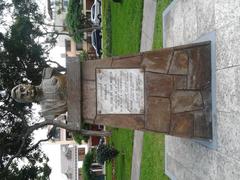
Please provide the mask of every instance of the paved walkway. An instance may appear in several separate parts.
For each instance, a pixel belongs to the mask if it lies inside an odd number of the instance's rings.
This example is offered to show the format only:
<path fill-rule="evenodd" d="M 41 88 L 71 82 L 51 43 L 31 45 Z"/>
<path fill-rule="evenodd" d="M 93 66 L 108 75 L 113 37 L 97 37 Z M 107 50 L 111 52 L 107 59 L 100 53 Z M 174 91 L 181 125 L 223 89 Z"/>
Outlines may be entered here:
<path fill-rule="evenodd" d="M 172 179 L 183 180 L 189 179 L 192 180 L 239 180 L 240 178 L 240 89 L 240 62 L 239 58 L 240 50 L 240 1 L 238 0 L 186 0 L 174 0 L 171 7 L 165 17 L 166 21 L 164 32 L 165 32 L 165 43 L 166 47 L 175 46 L 192 42 L 211 32 L 215 33 L 216 42 L 211 44 L 216 45 L 216 65 L 214 65 L 212 71 L 216 76 L 216 80 L 212 81 L 216 83 L 216 102 L 217 112 L 216 110 L 214 132 L 216 133 L 217 147 L 213 149 L 204 146 L 189 139 L 166 136 L 165 141 L 165 154 L 166 172 Z"/>
<path fill-rule="evenodd" d="M 141 45 L 140 51 L 144 51 L 151 50 L 152 48 L 153 37 L 154 29 L 154 25 L 156 10 L 156 0 L 144 0 L 144 4 L 143 17 L 142 26 Z M 142 155 L 143 135 L 144 133 L 141 131 L 137 131 L 137 129 L 134 133 L 134 141 L 133 152 L 132 165 L 131 176 L 131 180 L 138 180 L 140 179 L 141 159 Z"/>

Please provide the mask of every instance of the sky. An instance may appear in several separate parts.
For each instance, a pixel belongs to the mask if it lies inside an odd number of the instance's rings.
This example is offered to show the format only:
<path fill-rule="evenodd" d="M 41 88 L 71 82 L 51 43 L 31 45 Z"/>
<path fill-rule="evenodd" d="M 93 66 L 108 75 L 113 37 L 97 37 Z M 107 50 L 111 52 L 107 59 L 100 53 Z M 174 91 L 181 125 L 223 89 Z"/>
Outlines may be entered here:
<path fill-rule="evenodd" d="M 65 180 L 65 174 L 64 176 L 61 172 L 61 168 L 60 149 L 60 144 L 55 144 L 47 142 L 43 142 L 45 143 L 41 143 L 41 147 L 42 151 L 46 154 L 49 159 L 48 165 L 50 166 L 52 170 L 50 176 L 50 180 Z M 42 139 L 46 139 L 48 130 L 47 127 L 44 127 L 44 128 L 34 131 L 34 141 L 35 143 Z M 40 110 L 40 106 L 37 104 L 33 104 L 32 111 L 33 109 L 33 117 L 37 119 L 41 118 L 40 117 L 39 114 Z"/>
<path fill-rule="evenodd" d="M 48 165 L 51 167 L 52 167 L 52 171 L 50 175 L 50 179 L 53 180 L 67 180 L 66 176 L 65 175 L 61 173 L 61 166 L 60 149 L 60 144 L 47 143 L 43 143 L 45 144 L 42 144 L 42 150 L 45 152 L 49 159 Z"/>
<path fill-rule="evenodd" d="M 12 12 L 12 8 L 11 10 L 5 10 L 7 9 L 3 10 L 3 12 L 4 16 L 1 16 L 1 19 L 6 23 L 4 24 L 0 24 L 0 32 L 2 33 L 6 33 L 7 31 L 8 30 L 4 27 L 9 27 L 10 26 L 12 22 L 12 17 L 10 12 L 9 14 L 9 11 Z"/>

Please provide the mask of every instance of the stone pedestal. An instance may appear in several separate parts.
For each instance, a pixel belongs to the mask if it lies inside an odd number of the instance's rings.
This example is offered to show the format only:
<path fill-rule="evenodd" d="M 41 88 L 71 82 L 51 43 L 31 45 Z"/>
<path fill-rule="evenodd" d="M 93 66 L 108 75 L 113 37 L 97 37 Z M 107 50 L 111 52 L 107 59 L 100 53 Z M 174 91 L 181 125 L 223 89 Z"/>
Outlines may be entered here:
<path fill-rule="evenodd" d="M 205 138 L 209 139 L 212 137 L 211 130 L 211 49 L 210 42 L 205 42 L 189 45 L 162 49 L 155 51 L 151 51 L 131 56 L 123 57 L 115 57 L 106 59 L 86 61 L 81 63 L 77 62 L 77 68 L 73 69 L 68 68 L 69 76 L 82 76 L 80 77 L 73 77 L 80 82 L 81 89 L 68 89 L 68 91 L 76 91 L 79 93 L 69 93 L 69 103 L 73 102 L 74 106 L 70 105 L 70 117 L 79 121 L 83 121 L 87 123 L 104 125 L 121 128 L 126 128 L 158 132 L 176 136 L 192 138 Z M 97 111 L 97 72 L 102 69 L 141 69 L 144 75 L 144 109 L 140 112 L 135 114 L 129 113 L 124 114 L 119 113 L 103 114 Z M 73 62 L 70 59 L 67 64 L 69 68 Z M 73 80 L 67 83 L 74 83 Z M 69 87 L 73 87 L 71 84 Z M 72 109 L 77 108 L 77 110 Z"/>

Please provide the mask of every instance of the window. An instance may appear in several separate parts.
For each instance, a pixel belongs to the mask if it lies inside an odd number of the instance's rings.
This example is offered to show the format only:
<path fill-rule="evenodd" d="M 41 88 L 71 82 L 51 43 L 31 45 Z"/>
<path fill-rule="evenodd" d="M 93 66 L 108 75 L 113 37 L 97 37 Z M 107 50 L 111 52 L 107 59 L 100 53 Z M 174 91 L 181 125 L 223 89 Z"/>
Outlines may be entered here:
<path fill-rule="evenodd" d="M 72 134 L 68 131 L 66 131 L 66 140 L 72 140 Z"/>
<path fill-rule="evenodd" d="M 60 140 L 60 128 L 56 128 L 56 129 L 53 136 L 55 140 Z"/>
<path fill-rule="evenodd" d="M 66 51 L 71 51 L 71 41 L 69 40 L 65 40 L 65 45 Z"/>
<path fill-rule="evenodd" d="M 83 161 L 85 156 L 85 148 L 78 148 L 78 161 Z"/>

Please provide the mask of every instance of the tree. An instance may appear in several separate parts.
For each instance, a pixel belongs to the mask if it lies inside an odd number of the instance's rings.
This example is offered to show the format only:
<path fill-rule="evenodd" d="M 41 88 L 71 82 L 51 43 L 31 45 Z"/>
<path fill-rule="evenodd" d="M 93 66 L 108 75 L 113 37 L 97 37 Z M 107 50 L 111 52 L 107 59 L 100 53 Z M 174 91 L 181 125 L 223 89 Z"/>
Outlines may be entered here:
<path fill-rule="evenodd" d="M 12 172 L 8 169 L 13 166 L 10 166 L 14 159 L 28 156 L 35 150 L 37 150 L 38 146 L 32 143 L 32 135 L 30 134 L 24 138 L 31 120 L 32 122 L 31 113 L 31 104 L 22 105 L 12 100 L 10 96 L 10 91 L 13 86 L 19 83 L 30 82 L 34 84 L 39 84 L 41 80 L 41 72 L 43 68 L 48 66 L 45 61 L 44 49 L 39 42 L 36 41 L 41 30 L 31 24 L 31 19 L 39 19 L 40 17 L 39 13 L 34 13 L 37 7 L 33 4 L 29 5 L 29 9 L 24 7 L 17 1 L 13 1 L 11 5 L 9 3 L 8 7 L 12 5 L 15 9 L 13 16 L 13 22 L 6 33 L 0 32 L 0 91 L 6 93 L 1 93 L 0 100 L 0 115 L 1 119 L 0 128 L 0 141 L 1 145 L 0 150 L 0 173 Z"/>
<path fill-rule="evenodd" d="M 117 150 L 109 145 L 107 145 L 102 143 L 98 145 L 96 155 L 96 159 L 98 163 L 103 164 L 104 164 L 105 161 L 108 161 L 116 157 L 118 154 L 119 153 L 118 150 Z"/>
<path fill-rule="evenodd" d="M 1 171 L 0 173 L 0 177 L 2 180 L 6 180 L 31 179 L 45 180 L 49 179 L 49 176 L 51 172 L 51 168 L 48 166 L 47 162 L 49 161 L 47 157 L 39 150 L 33 152 L 25 158 L 25 161 L 28 161 L 20 168 L 17 163 L 18 162 L 13 162 L 10 166 L 6 171 Z"/>
<path fill-rule="evenodd" d="M 0 2 L 0 11 L 2 12 L 9 7 L 13 8 L 12 13 L 12 22 L 9 27 L 7 32 L 0 32 L 0 175 L 0 179 L 4 179 L 3 176 L 14 177 L 22 175 L 33 174 L 38 175 L 40 171 L 47 170 L 47 166 L 44 168 L 33 168 L 37 163 L 42 161 L 41 158 L 42 152 L 38 149 L 41 142 L 49 140 L 52 135 L 36 143 L 33 142 L 33 132 L 38 129 L 50 125 L 67 129 L 71 131 L 78 132 L 88 135 L 109 135 L 109 133 L 104 133 L 91 131 L 81 130 L 68 124 L 62 122 L 51 120 L 45 121 L 41 119 L 34 119 L 32 116 L 31 103 L 25 104 L 21 104 L 16 102 L 11 98 L 10 93 L 11 90 L 16 84 L 29 82 L 37 86 L 41 81 L 41 73 L 44 67 L 48 67 L 47 61 L 52 61 L 48 59 L 48 53 L 49 47 L 53 46 L 56 40 L 53 36 L 54 33 L 48 32 L 43 28 L 44 24 L 44 16 L 38 12 L 38 8 L 37 4 L 31 1 L 23 0 L 13 0 L 10 4 L 3 1 Z M 27 159 L 28 164 L 21 168 L 16 166 L 16 163 L 23 159 Z M 36 158 L 34 162 L 32 161 L 33 157 Z M 45 173 L 46 177 L 49 173 Z"/>
<path fill-rule="evenodd" d="M 91 170 L 91 166 L 94 160 L 95 152 L 91 151 L 89 151 L 85 156 L 83 163 L 83 176 L 85 180 L 95 180 L 96 178 L 96 177 L 92 171 Z"/>
<path fill-rule="evenodd" d="M 69 32 L 76 42 L 82 42 L 80 41 L 85 40 L 83 37 L 83 32 L 89 32 L 95 29 L 99 29 L 101 28 L 97 25 L 93 24 L 90 20 L 86 15 L 82 13 L 82 9 L 83 9 L 82 5 L 80 5 L 79 0 L 69 0 L 68 6 L 68 10 L 66 18 L 66 24 Z"/>

